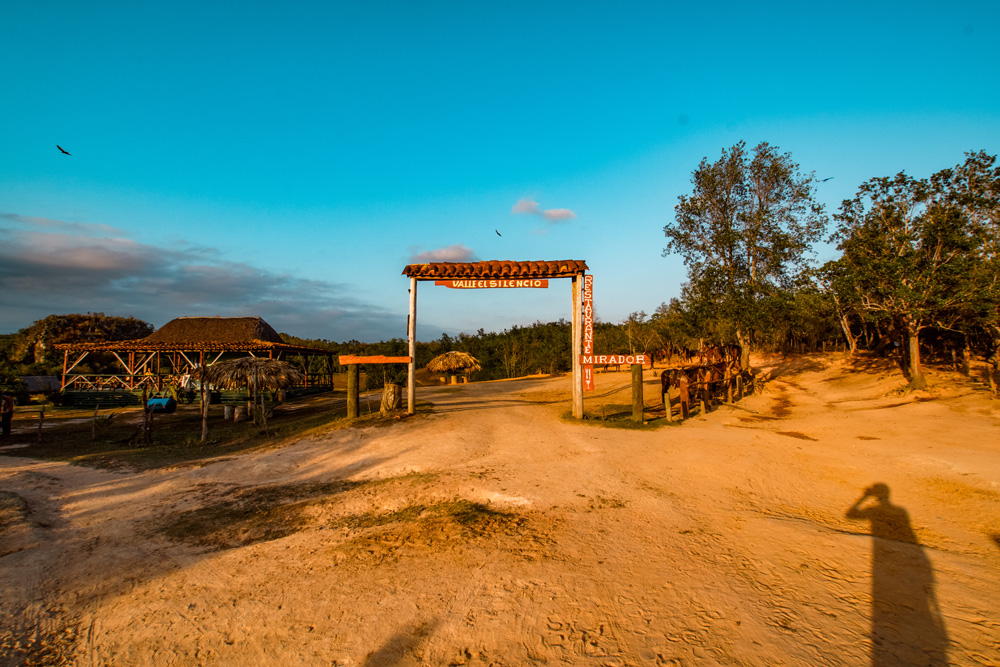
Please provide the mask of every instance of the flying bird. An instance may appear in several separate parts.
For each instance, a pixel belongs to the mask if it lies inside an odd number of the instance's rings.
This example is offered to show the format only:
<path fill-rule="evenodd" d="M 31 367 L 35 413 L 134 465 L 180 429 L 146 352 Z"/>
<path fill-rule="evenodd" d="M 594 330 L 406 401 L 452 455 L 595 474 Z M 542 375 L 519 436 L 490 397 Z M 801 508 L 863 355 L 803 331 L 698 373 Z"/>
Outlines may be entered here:
<path fill-rule="evenodd" d="M 498 236 L 502 236 L 498 230 L 495 230 L 495 231 Z"/>
<path fill-rule="evenodd" d="M 827 177 L 829 178 L 821 179 L 820 178 L 819 182 L 825 182 L 830 180 L 834 178 L 835 177 Z"/>
<path fill-rule="evenodd" d="M 61 147 L 62 146 L 57 145 L 57 147 L 63 154 L 67 155 L 71 155 L 70 153 Z"/>

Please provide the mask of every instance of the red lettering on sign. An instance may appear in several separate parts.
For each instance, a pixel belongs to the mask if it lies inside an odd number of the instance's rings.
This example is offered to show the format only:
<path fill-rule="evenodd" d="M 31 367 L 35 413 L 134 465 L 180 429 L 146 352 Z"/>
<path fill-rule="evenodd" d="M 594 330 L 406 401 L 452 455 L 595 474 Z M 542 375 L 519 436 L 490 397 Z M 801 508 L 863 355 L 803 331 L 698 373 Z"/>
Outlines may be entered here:
<path fill-rule="evenodd" d="M 594 338 L 593 329 L 594 318 L 593 299 L 593 275 L 589 274 L 583 276 L 582 304 L 583 310 L 583 355 L 589 355 L 593 353 L 593 342 Z M 584 362 L 583 367 L 583 391 L 593 391 L 595 387 L 593 379 L 593 366 Z"/>
<path fill-rule="evenodd" d="M 434 285 L 457 289 L 509 288 L 548 288 L 548 279 L 503 279 L 471 280 L 436 280 Z"/>
<path fill-rule="evenodd" d="M 623 354 L 600 355 L 592 354 L 582 354 L 580 357 L 580 363 L 586 365 L 590 364 L 595 365 L 620 365 L 643 364 L 648 363 L 648 358 L 642 354 L 627 355 Z"/>

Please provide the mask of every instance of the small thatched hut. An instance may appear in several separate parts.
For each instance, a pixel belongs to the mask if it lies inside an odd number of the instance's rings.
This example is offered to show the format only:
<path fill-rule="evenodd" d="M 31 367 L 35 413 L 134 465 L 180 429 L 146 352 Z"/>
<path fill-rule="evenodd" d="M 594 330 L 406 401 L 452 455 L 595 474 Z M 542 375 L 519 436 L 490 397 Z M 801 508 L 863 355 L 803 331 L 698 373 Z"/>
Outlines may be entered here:
<path fill-rule="evenodd" d="M 462 373 L 467 379 L 468 373 L 481 370 L 481 366 L 478 360 L 472 356 L 466 353 L 457 351 L 451 351 L 433 358 L 426 367 L 430 372 L 450 375 L 452 383 L 457 383 L 457 374 Z"/>

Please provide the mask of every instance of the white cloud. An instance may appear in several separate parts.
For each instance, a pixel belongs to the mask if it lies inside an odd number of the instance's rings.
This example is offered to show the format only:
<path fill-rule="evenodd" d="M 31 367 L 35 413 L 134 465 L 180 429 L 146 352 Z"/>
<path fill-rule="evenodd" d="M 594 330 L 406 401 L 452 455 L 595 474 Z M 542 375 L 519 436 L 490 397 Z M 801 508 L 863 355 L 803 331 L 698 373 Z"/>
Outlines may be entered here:
<path fill-rule="evenodd" d="M 25 216 L 13 213 L 0 213 L 0 219 L 8 220 L 15 223 L 28 226 L 52 228 L 63 232 L 90 235 L 124 235 L 121 230 L 106 224 L 84 223 L 76 223 L 46 218 Z"/>
<path fill-rule="evenodd" d="M 549 209 L 542 212 L 542 215 L 551 222 L 558 222 L 577 218 L 576 215 L 572 210 L 562 208 L 564 209 Z"/>
<path fill-rule="evenodd" d="M 394 313 L 357 299 L 351 286 L 292 275 L 224 259 L 218 249 L 175 242 L 169 247 L 153 246 L 99 233 L 120 234 L 108 226 L 73 223 L 1 213 L 0 218 L 17 224 L 0 227 L 0 333 L 13 332 L 51 314 L 94 312 L 137 317 L 158 326 L 175 317 L 206 315 L 260 315 L 278 330 L 299 336 L 335 340 L 382 340 L 405 335 L 405 312 Z"/>
<path fill-rule="evenodd" d="M 454 244 L 449 246 L 412 255 L 410 259 L 411 263 L 457 262 L 466 262 L 475 261 L 475 254 L 473 250 L 461 244 Z"/>
<path fill-rule="evenodd" d="M 542 210 L 539 204 L 531 198 L 522 198 L 511 208 L 511 214 L 522 214 L 537 215 L 544 218 L 552 224 L 573 219 L 577 217 L 573 211 L 563 208 Z"/>
<path fill-rule="evenodd" d="M 511 214 L 520 214 L 524 213 L 531 214 L 540 214 L 541 212 L 539 204 L 535 201 L 529 198 L 521 198 L 511 209 Z"/>

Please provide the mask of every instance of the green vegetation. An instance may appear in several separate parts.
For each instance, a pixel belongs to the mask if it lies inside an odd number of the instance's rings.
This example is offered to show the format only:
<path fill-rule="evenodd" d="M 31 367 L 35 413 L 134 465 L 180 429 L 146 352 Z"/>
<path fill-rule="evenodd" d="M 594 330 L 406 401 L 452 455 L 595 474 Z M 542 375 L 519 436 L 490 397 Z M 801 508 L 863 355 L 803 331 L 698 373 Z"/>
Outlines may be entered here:
<path fill-rule="evenodd" d="M 669 241 L 663 254 L 681 254 L 689 272 L 680 298 L 662 305 L 648 322 L 668 345 L 694 347 L 693 342 L 743 343 L 745 348 L 780 350 L 816 349 L 819 343 L 843 340 L 852 352 L 863 347 L 882 355 L 895 355 L 912 389 L 925 386 L 920 361 L 928 356 L 968 370 L 970 356 L 977 352 L 990 361 L 989 380 L 995 391 L 1000 360 L 1000 175 L 995 156 L 969 152 L 964 163 L 921 179 L 902 173 L 893 178 L 877 176 L 862 184 L 853 199 L 844 201 L 834 219 L 838 226 L 830 240 L 836 241 L 843 256 L 818 268 L 807 258 L 826 227 L 826 214 L 814 201 L 814 176 L 800 174 L 798 165 L 766 144 L 758 145 L 750 156 L 740 142 L 713 164 L 704 159 L 692 176 L 693 193 L 679 197 L 674 220 L 663 229 Z"/>
<path fill-rule="evenodd" d="M 219 459 L 241 453 L 277 447 L 312 436 L 355 425 L 377 425 L 396 421 L 380 417 L 377 409 L 352 420 L 346 420 L 346 407 L 339 400 L 335 406 L 324 400 L 314 401 L 293 411 L 278 405 L 269 422 L 271 434 L 267 435 L 251 422 L 236 423 L 221 419 L 221 410 L 215 409 L 210 418 L 210 441 L 200 445 L 201 418 L 199 406 L 180 406 L 174 414 L 153 416 L 152 443 L 146 446 L 141 443 L 142 412 L 138 407 L 99 412 L 95 421 L 94 410 L 46 409 L 46 427 L 41 442 L 36 444 L 33 434 L 31 448 L 8 451 L 13 455 L 68 462 L 98 468 L 140 470 L 187 465 L 205 465 Z M 418 413 L 427 409 L 427 404 L 418 402 Z"/>
<path fill-rule="evenodd" d="M 841 203 L 832 237 L 843 255 L 819 268 L 812 259 L 814 246 L 827 234 L 828 216 L 816 199 L 817 180 L 811 172 L 803 172 L 791 156 L 764 142 L 750 150 L 741 142 L 725 150 L 714 163 L 704 158 L 692 173 L 692 192 L 678 197 L 673 220 L 663 228 L 668 242 L 663 255 L 681 255 L 689 271 L 678 298 L 660 304 L 650 316 L 640 309 L 620 323 L 595 322 L 595 347 L 603 353 L 644 353 L 656 356 L 708 344 L 741 344 L 745 350 L 812 351 L 843 342 L 851 351 L 862 349 L 896 357 L 912 388 L 924 386 L 921 361 L 950 362 L 968 371 L 970 356 L 980 354 L 993 365 L 989 377 L 995 388 L 1000 375 L 1000 170 L 993 155 L 968 152 L 965 162 L 922 179 L 910 176 L 876 177 L 860 185 L 854 198 Z M 564 319 L 496 332 L 465 333 L 416 344 L 416 364 L 421 369 L 435 356 L 451 351 L 465 352 L 479 360 L 483 369 L 472 374 L 473 381 L 568 372 L 571 367 L 570 323 Z M 17 376 L 58 374 L 62 362 L 49 352 L 53 343 L 140 338 L 153 331 L 145 321 L 94 314 L 52 315 L 15 334 L 0 336 L 0 383 L 23 403 L 27 396 Z M 374 343 L 301 339 L 281 333 L 284 342 L 330 350 L 336 354 L 406 356 L 409 344 L 400 338 Z M 406 381 L 405 364 L 361 366 L 369 389 Z M 78 370 L 87 373 L 116 372 L 113 356 L 92 354 Z M 310 373 L 324 372 L 325 358 L 312 357 Z M 305 359 L 293 356 L 289 361 L 301 367 Z"/>

